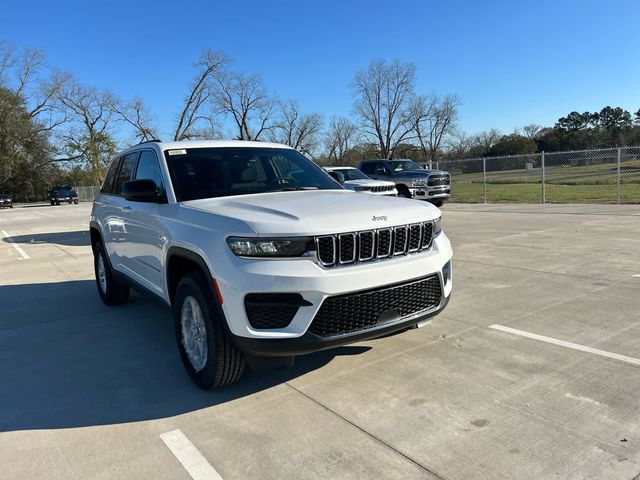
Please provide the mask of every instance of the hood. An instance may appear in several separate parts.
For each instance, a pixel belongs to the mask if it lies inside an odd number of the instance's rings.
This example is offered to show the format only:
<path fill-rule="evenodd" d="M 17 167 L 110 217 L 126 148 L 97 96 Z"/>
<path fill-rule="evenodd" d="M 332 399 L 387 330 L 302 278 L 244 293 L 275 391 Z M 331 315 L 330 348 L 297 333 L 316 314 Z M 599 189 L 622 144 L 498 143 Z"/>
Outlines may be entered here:
<path fill-rule="evenodd" d="M 398 172 L 393 172 L 393 175 L 397 177 L 427 177 L 433 175 L 448 174 L 448 172 L 441 170 L 432 170 L 417 169 L 413 170 L 406 170 Z"/>
<path fill-rule="evenodd" d="M 395 183 L 387 181 L 378 180 L 372 179 L 358 179 L 354 180 L 349 180 L 345 181 L 345 185 L 362 186 L 370 187 L 377 186 L 395 186 Z"/>
<path fill-rule="evenodd" d="M 278 192 L 187 201 L 182 203 L 186 207 L 228 217 L 245 222 L 262 236 L 307 235 L 317 235 L 365 230 L 412 223 L 433 219 L 439 216 L 439 210 L 430 203 L 395 197 L 366 195 L 346 190 L 319 190 L 310 191 Z"/>

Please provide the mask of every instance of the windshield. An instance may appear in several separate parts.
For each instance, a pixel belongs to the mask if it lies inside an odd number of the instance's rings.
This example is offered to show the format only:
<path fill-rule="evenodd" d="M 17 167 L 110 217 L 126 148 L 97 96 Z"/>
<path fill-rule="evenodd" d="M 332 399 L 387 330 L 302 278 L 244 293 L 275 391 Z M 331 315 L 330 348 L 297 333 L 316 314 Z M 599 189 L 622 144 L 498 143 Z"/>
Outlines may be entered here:
<path fill-rule="evenodd" d="M 289 191 L 323 189 L 343 189 L 326 172 L 298 152 L 292 149 L 266 148 L 227 147 L 225 148 L 194 148 L 167 150 L 165 154 L 177 200 L 182 201 L 227 196 L 280 191 Z"/>
<path fill-rule="evenodd" d="M 421 166 L 414 161 L 410 160 L 394 160 L 389 162 L 393 171 L 415 170 L 417 169 L 422 170 Z"/>
<path fill-rule="evenodd" d="M 369 179 L 370 178 L 359 170 L 352 168 L 345 168 L 343 169 L 335 168 L 331 171 L 339 172 L 344 175 L 346 181 L 353 180 Z"/>

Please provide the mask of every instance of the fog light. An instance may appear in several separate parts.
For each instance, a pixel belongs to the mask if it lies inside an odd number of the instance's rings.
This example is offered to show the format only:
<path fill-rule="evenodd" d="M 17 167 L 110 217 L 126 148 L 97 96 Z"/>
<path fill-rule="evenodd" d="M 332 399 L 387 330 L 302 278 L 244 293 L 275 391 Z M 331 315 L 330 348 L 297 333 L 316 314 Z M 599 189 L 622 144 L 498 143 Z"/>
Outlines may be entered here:
<path fill-rule="evenodd" d="M 443 267 L 442 271 L 443 281 L 445 286 L 451 281 L 452 271 L 452 262 L 450 259 Z"/>

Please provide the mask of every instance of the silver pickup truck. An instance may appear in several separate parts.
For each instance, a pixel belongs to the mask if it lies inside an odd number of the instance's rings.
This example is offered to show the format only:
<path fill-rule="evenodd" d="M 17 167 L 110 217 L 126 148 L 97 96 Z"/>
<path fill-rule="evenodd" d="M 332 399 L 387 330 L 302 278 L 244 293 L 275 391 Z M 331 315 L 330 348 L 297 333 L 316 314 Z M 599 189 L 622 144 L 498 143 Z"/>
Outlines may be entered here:
<path fill-rule="evenodd" d="M 425 170 L 417 163 L 412 160 L 401 159 L 395 160 L 386 160 L 382 159 L 361 161 L 358 167 L 363 173 L 374 179 L 394 182 L 398 191 L 398 195 L 410 198 L 427 200 L 440 208 L 451 195 L 451 178 L 448 172 L 440 170 Z"/>

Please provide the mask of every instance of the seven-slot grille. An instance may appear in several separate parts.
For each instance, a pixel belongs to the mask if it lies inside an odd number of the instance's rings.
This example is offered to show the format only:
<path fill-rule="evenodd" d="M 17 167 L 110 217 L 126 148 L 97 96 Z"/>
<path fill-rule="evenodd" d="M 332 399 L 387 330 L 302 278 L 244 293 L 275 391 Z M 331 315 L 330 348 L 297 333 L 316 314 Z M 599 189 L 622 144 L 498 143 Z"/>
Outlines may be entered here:
<path fill-rule="evenodd" d="M 427 249 L 431 246 L 432 240 L 433 226 L 432 221 L 381 229 L 331 235 L 318 236 L 315 240 L 318 259 L 323 266 L 330 267 L 339 264 L 349 264 L 357 262 L 364 262 L 412 253 Z"/>
<path fill-rule="evenodd" d="M 424 278 L 396 285 L 331 297 L 325 299 L 309 328 L 310 332 L 323 337 L 329 337 L 344 334 L 352 333 L 374 327 L 387 321 L 394 321 L 415 314 L 433 309 L 440 305 L 442 294 L 440 280 L 437 274 Z"/>
<path fill-rule="evenodd" d="M 450 178 L 448 174 L 443 174 L 441 175 L 432 175 L 428 177 L 428 186 L 436 186 L 449 185 L 450 183 Z"/>
<path fill-rule="evenodd" d="M 395 189 L 395 187 L 394 185 L 391 185 L 387 186 L 375 186 L 371 187 L 371 191 L 374 192 L 386 192 L 391 191 Z"/>

